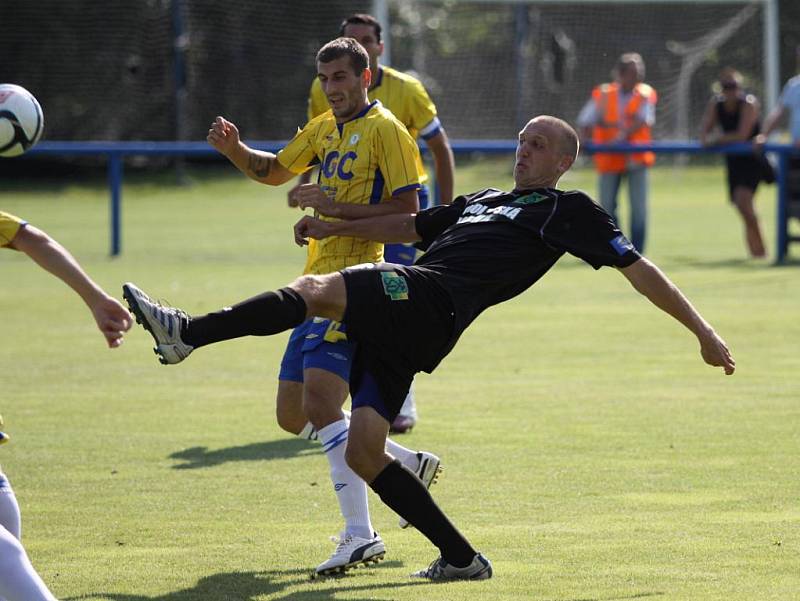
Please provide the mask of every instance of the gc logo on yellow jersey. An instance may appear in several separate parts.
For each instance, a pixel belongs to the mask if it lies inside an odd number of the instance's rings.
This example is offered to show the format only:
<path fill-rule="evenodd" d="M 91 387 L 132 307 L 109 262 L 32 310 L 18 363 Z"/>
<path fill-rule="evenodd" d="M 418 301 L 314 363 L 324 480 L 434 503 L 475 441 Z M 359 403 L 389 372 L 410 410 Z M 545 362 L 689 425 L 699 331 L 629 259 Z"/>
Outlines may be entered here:
<path fill-rule="evenodd" d="M 335 176 L 342 180 L 348 180 L 353 177 L 352 168 L 352 163 L 357 159 L 357 155 L 354 151 L 349 151 L 340 156 L 339 152 L 335 150 L 326 155 L 322 168 L 323 175 L 327 178 L 332 178 Z"/>

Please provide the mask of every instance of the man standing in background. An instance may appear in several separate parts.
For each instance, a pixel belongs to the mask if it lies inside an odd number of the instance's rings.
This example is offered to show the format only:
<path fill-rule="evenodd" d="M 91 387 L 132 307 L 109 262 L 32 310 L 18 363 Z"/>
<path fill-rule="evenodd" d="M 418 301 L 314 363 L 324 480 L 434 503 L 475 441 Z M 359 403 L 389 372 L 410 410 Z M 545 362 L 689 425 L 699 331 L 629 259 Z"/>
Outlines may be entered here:
<path fill-rule="evenodd" d="M 437 116 L 436 108 L 423 85 L 415 78 L 392 68 L 380 65 L 379 61 L 384 49 L 381 24 L 372 16 L 367 14 L 354 14 L 344 20 L 340 27 L 340 36 L 356 39 L 367 51 L 373 78 L 368 93 L 371 100 L 378 100 L 404 124 L 413 138 L 422 137 L 431 153 L 434 162 L 435 180 L 439 190 L 439 200 L 441 204 L 450 204 L 453 198 L 454 176 L 454 158 L 447 136 Z M 391 425 L 391 431 L 397 433 L 408 432 L 416 424 L 418 417 L 412 388 L 400 413 Z M 408 265 L 412 264 L 416 256 L 416 250 L 409 244 L 391 244 L 385 246 L 384 261 Z M 308 114 L 309 121 L 328 110 L 329 106 L 319 81 L 315 79 L 311 86 Z M 420 210 L 429 206 L 428 176 L 420 158 L 416 164 L 421 187 L 418 191 Z M 296 196 L 300 184 L 310 182 L 310 172 L 301 176 L 299 185 L 289 191 L 289 205 L 297 206 Z"/>
<path fill-rule="evenodd" d="M 599 85 L 592 91 L 592 96 L 580 112 L 578 123 L 582 137 L 596 144 L 623 143 L 648 143 L 652 140 L 651 129 L 655 120 L 656 90 L 644 83 L 645 67 L 642 57 L 637 53 L 626 53 L 621 55 L 613 71 L 615 82 Z M 598 194 L 601 205 L 618 223 L 617 210 L 617 196 L 623 176 L 627 176 L 630 207 L 630 231 L 631 241 L 640 253 L 644 252 L 647 224 L 648 184 L 648 168 L 654 164 L 655 156 L 653 152 L 629 153 L 595 153 L 593 157 L 598 175 Z"/>
<path fill-rule="evenodd" d="M 763 145 L 772 131 L 774 131 L 779 124 L 788 113 L 789 119 L 789 129 L 793 145 L 800 147 L 800 73 L 791 78 L 785 85 L 779 98 L 777 105 L 765 119 L 762 133 L 755 138 L 756 143 Z M 798 71 L 800 71 L 800 45 L 796 50 Z M 795 158 L 795 163 L 800 163 L 799 159 Z"/>
<path fill-rule="evenodd" d="M 757 148 L 761 148 L 766 143 L 771 132 L 775 130 L 785 117 L 789 116 L 789 128 L 792 144 L 800 150 L 800 74 L 793 77 L 786 83 L 776 106 L 767 117 L 764 122 L 762 133 L 755 137 L 754 142 Z M 789 157 L 789 170 L 787 176 L 788 203 L 790 214 L 800 215 L 800 155 L 796 153 Z M 800 45 L 796 50 L 798 72 L 800 72 Z"/>

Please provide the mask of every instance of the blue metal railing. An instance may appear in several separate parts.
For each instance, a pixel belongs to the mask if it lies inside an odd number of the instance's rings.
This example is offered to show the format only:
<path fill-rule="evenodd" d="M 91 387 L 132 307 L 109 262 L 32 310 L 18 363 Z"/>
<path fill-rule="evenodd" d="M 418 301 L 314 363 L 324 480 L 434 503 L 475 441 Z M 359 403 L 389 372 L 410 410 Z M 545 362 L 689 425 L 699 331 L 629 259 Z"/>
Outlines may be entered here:
<path fill-rule="evenodd" d="M 72 142 L 44 141 L 28 152 L 26 156 L 47 155 L 83 155 L 106 156 L 108 161 L 108 176 L 110 192 L 111 255 L 115 256 L 121 253 L 121 192 L 123 177 L 123 161 L 126 156 L 213 156 L 218 153 L 204 141 L 192 142 L 167 141 L 163 142 Z M 743 143 L 713 147 L 707 147 L 693 141 L 662 141 L 649 144 L 634 145 L 628 144 L 600 145 L 586 144 L 581 150 L 588 155 L 598 151 L 609 152 L 636 152 L 651 150 L 659 154 L 710 154 L 715 153 L 738 154 L 751 154 L 753 150 L 751 144 Z M 784 144 L 767 144 L 763 150 L 776 153 L 779 158 L 779 167 L 777 171 L 778 194 L 777 213 L 776 262 L 783 262 L 787 254 L 789 242 L 800 242 L 800 238 L 790 236 L 788 229 L 788 199 L 787 176 L 790 157 L 794 154 L 800 156 L 800 149 Z M 517 142 L 509 140 L 452 140 L 451 145 L 454 153 L 461 154 L 477 153 L 490 154 L 514 153 Z M 276 152 L 285 145 L 287 141 L 259 141 L 247 143 L 254 149 Z"/>

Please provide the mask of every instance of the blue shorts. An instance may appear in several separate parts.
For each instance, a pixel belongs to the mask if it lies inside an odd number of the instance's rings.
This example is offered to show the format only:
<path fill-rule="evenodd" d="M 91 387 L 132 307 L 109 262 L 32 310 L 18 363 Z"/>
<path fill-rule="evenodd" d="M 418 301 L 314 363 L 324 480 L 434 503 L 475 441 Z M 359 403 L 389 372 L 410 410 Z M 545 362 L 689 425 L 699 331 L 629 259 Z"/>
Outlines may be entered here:
<path fill-rule="evenodd" d="M 384 262 L 406 265 L 413 265 L 417 255 L 417 250 L 412 244 L 387 244 L 384 248 Z M 418 190 L 418 195 L 420 210 L 427 208 L 429 204 L 429 191 L 427 186 L 423 185 Z"/>
<path fill-rule="evenodd" d="M 351 368 L 355 345 L 348 342 L 343 324 L 327 319 L 316 317 L 306 321 L 292 331 L 281 364 L 279 380 L 304 382 L 303 371 L 309 368 L 318 368 L 332 373 L 349 382 Z"/>

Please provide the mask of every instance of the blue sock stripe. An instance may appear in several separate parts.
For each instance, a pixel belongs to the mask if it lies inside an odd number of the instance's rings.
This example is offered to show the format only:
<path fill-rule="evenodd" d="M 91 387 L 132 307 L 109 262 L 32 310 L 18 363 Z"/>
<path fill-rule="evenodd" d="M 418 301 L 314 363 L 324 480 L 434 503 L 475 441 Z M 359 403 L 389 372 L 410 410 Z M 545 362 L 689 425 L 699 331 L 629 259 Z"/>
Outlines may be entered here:
<path fill-rule="evenodd" d="M 341 444 L 347 441 L 348 431 L 346 429 L 341 432 L 328 441 L 323 443 L 323 450 L 326 454 Z"/>

